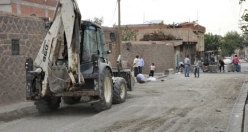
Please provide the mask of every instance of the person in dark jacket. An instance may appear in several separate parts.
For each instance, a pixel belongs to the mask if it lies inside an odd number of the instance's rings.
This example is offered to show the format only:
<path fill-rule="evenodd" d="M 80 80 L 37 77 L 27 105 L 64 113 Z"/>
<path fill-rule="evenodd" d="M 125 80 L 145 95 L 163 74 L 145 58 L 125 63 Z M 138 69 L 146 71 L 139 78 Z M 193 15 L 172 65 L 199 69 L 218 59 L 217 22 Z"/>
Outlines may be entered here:
<path fill-rule="evenodd" d="M 225 72 L 224 67 L 224 61 L 220 59 L 219 62 L 219 69 L 221 73 L 221 66 L 223 68 L 223 72 Z"/>

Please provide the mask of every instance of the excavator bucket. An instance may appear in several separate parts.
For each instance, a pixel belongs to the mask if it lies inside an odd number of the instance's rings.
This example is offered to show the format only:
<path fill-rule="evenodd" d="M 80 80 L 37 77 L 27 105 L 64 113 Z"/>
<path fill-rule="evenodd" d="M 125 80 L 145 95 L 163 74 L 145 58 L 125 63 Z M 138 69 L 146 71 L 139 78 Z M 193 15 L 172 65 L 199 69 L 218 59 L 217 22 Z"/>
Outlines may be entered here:
<path fill-rule="evenodd" d="M 72 87 L 72 83 L 70 78 L 66 67 L 64 66 L 53 66 L 48 68 L 48 81 L 50 89 L 53 93 L 68 91 L 67 89 L 71 88 Z"/>

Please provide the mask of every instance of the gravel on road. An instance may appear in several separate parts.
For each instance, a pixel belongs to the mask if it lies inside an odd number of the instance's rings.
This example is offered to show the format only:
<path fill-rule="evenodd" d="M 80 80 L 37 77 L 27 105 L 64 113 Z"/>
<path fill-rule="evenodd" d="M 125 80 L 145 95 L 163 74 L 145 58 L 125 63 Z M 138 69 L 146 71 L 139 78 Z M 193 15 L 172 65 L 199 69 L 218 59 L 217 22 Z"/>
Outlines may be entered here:
<path fill-rule="evenodd" d="M 28 109 L 24 109 L 24 114 L 20 116 L 21 113 L 16 113 L 16 116 L 11 114 L 7 116 L 0 115 L 0 131 L 8 132 L 25 131 L 33 131 L 40 132 L 45 131 L 68 132 L 77 132 L 81 131 L 90 132 L 128 132 L 126 131 L 135 132 L 139 131 L 172 132 L 223 132 L 226 130 L 233 106 L 237 98 L 245 76 L 247 75 L 243 73 L 202 73 L 199 78 L 194 78 L 191 73 L 191 77 L 184 77 L 184 75 L 171 75 L 165 78 L 160 79 L 154 82 L 150 82 L 143 84 L 135 84 L 135 88 L 133 92 L 128 92 L 128 96 L 126 102 L 121 104 L 113 105 L 111 109 L 96 114 L 91 108 L 89 104 L 80 103 L 72 106 L 64 105 L 56 112 L 48 114 L 39 114 L 34 107 Z"/>

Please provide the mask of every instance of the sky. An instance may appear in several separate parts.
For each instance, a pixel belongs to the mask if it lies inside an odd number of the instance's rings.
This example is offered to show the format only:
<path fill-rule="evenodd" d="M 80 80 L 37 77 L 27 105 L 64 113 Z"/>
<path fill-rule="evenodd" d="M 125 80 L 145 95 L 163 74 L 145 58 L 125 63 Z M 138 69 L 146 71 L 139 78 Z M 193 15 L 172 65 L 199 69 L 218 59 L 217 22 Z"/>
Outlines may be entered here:
<path fill-rule="evenodd" d="M 177 23 L 197 21 L 202 26 L 206 27 L 206 33 L 210 33 L 224 36 L 228 31 L 237 31 L 238 33 L 242 33 L 240 29 L 240 19 L 243 14 L 245 9 L 248 9 L 248 1 L 243 3 L 242 5 L 239 4 L 239 0 L 121 0 L 121 25 L 136 24 L 142 24 L 152 20 L 163 20 L 165 24 L 173 24 L 173 22 Z M 117 0 L 77 0 L 80 9 L 83 20 L 90 19 L 92 20 L 95 17 L 101 18 L 102 16 L 104 19 L 103 26 L 111 27 L 115 24 L 118 25 L 118 9 Z"/>

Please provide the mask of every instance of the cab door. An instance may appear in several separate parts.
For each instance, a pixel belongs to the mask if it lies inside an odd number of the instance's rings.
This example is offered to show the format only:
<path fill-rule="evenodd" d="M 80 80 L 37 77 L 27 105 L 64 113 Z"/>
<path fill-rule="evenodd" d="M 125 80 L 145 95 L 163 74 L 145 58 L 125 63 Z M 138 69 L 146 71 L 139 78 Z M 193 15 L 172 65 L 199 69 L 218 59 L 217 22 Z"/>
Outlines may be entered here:
<path fill-rule="evenodd" d="M 84 73 L 93 73 L 93 62 L 94 56 L 97 56 L 98 52 L 97 35 L 97 28 L 94 26 L 85 26 L 83 29 L 82 39 L 83 38 L 81 45 L 82 43 L 81 50 L 81 68 L 81 72 Z"/>

